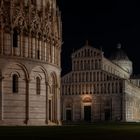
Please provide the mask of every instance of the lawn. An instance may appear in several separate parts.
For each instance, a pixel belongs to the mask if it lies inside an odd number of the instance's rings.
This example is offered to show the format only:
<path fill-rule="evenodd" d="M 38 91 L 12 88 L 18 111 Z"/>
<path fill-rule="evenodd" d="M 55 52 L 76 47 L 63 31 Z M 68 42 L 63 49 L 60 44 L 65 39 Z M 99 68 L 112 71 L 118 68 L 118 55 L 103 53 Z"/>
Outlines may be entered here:
<path fill-rule="evenodd" d="M 23 139 L 40 139 L 38 138 L 49 140 L 53 139 L 68 140 L 76 140 L 74 139 L 81 140 L 122 140 L 120 139 L 129 140 L 140 140 L 140 123 L 102 123 L 104 124 L 94 123 L 96 124 L 88 125 L 79 125 L 59 126 L 55 126 L 43 127 L 45 126 L 39 127 L 22 127 L 17 126 L 13 127 L 6 127 L 1 126 L 0 129 L 0 140 L 3 139 L 14 139 L 18 138 Z"/>

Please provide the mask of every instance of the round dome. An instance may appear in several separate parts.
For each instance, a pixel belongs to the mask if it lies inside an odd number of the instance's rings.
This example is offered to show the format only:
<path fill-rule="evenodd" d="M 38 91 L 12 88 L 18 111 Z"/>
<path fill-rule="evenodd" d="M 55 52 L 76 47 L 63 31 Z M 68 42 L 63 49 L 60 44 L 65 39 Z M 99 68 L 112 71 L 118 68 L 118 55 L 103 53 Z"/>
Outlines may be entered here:
<path fill-rule="evenodd" d="M 129 60 L 128 56 L 127 55 L 121 48 L 121 44 L 118 44 L 118 46 L 116 50 L 114 51 L 116 52 L 113 52 L 110 58 L 112 60 Z"/>
<path fill-rule="evenodd" d="M 133 65 L 131 61 L 129 59 L 127 55 L 121 48 L 121 44 L 118 44 L 118 46 L 115 52 L 113 53 L 112 54 L 110 58 L 112 62 L 116 64 L 129 73 L 130 73 L 130 76 L 132 74 L 133 70 L 133 66 L 131 65 Z"/>

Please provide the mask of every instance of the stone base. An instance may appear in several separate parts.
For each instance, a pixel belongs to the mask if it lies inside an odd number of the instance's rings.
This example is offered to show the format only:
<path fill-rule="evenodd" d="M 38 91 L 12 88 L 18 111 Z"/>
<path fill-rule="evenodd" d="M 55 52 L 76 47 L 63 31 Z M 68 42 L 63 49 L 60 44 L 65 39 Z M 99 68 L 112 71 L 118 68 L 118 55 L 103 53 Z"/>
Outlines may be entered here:
<path fill-rule="evenodd" d="M 13 121 L 9 120 L 0 120 L 0 126 L 55 126 L 62 125 L 61 121 L 53 121 L 39 120 L 27 120 L 29 121 L 25 120 L 11 120 Z"/>

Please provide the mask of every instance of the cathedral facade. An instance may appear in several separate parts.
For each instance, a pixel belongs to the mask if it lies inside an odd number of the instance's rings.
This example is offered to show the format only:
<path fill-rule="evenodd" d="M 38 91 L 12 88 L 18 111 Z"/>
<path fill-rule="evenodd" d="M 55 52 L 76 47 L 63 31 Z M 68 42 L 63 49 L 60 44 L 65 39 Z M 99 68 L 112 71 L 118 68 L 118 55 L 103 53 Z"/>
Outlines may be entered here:
<path fill-rule="evenodd" d="M 61 34 L 61 16 L 55 0 L 0 0 L 0 125 L 60 125 L 60 78 L 61 68 L 60 64 L 61 42 Z"/>
<path fill-rule="evenodd" d="M 87 44 L 72 54 L 72 71 L 62 77 L 62 100 L 61 104 L 62 108 L 62 120 L 68 122 L 78 122 L 85 121 L 89 122 L 112 121 L 120 121 L 127 122 L 140 121 L 140 81 L 138 77 L 133 77 L 133 67 L 131 62 L 128 57 L 122 49 L 119 44 L 116 51 L 112 55 L 108 60 L 102 51 L 96 48 L 90 46 Z"/>

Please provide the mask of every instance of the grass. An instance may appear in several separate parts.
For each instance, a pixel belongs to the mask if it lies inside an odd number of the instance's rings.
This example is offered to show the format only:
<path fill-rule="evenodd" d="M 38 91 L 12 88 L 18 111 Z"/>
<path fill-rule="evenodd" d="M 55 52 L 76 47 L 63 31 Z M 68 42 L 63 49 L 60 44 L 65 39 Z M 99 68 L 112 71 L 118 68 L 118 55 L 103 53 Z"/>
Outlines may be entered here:
<path fill-rule="evenodd" d="M 44 138 L 47 140 L 47 139 L 51 140 L 52 139 L 69 140 L 73 140 L 77 139 L 82 140 L 120 140 L 122 139 L 127 140 L 140 140 L 140 123 L 104 123 L 102 124 L 98 123 L 94 123 L 96 124 L 88 125 L 79 125 L 59 126 L 53 126 L 43 127 L 45 126 L 39 127 L 30 126 L 26 127 L 27 126 L 23 127 L 16 126 L 14 127 L 7 126 L 9 127 L 3 126 L 1 126 L 0 129 L 0 140 L 3 138 L 11 139 L 15 138 L 30 139 L 37 139 L 39 138 L 44 139 Z"/>

